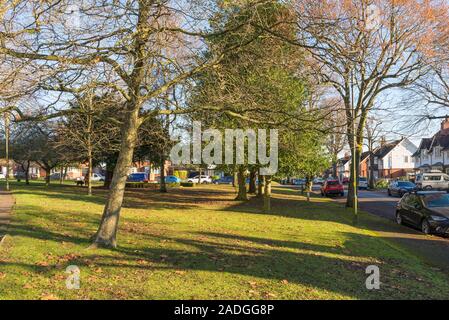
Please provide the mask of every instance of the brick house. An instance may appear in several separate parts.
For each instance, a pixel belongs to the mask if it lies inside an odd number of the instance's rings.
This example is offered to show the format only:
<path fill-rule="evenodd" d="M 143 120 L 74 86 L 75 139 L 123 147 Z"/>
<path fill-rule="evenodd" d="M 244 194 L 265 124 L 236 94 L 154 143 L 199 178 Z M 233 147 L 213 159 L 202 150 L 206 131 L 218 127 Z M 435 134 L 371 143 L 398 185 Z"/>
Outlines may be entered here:
<path fill-rule="evenodd" d="M 413 156 L 416 152 L 417 148 L 408 138 L 403 138 L 389 143 L 384 142 L 379 147 L 374 150 L 374 161 L 373 166 L 375 179 L 379 179 L 383 178 L 388 179 L 392 179 L 407 176 L 415 173 L 415 162 Z M 367 156 L 367 170 L 369 170 L 371 163 L 370 164 L 371 157 Z"/>

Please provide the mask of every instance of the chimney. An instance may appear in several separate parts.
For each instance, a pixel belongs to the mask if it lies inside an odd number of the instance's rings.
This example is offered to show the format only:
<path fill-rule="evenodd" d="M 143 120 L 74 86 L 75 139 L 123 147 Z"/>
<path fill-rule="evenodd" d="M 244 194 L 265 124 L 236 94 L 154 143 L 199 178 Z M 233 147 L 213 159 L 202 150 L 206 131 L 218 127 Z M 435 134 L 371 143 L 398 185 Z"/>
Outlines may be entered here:
<path fill-rule="evenodd" d="M 386 137 L 384 136 L 382 136 L 380 140 L 380 146 L 382 147 L 386 145 L 387 144 Z"/>
<path fill-rule="evenodd" d="M 449 129 L 449 119 L 447 116 L 444 121 L 441 124 L 441 131 L 444 131 Z"/>

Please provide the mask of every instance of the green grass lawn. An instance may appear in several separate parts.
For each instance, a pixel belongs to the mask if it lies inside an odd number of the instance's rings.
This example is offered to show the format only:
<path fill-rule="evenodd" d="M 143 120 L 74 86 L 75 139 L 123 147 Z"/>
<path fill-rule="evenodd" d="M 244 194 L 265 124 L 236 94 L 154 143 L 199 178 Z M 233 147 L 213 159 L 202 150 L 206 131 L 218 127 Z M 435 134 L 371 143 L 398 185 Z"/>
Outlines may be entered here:
<path fill-rule="evenodd" d="M 164 196 L 153 190 L 128 191 L 121 219 L 117 250 L 88 250 L 89 238 L 96 230 L 102 210 L 105 191 L 95 190 L 96 195 L 90 198 L 84 195 L 84 189 L 71 186 L 52 186 L 47 188 L 38 182 L 28 186 L 15 183 L 13 187 L 17 202 L 9 235 L 0 249 L 0 298 L 5 299 L 277 299 L 390 299 L 449 298 L 449 276 L 426 265 L 416 257 L 394 246 L 371 231 L 350 226 L 350 212 L 326 199 L 314 198 L 310 204 L 295 191 L 277 188 L 271 214 L 261 214 L 259 203 L 254 199 L 245 204 L 233 202 L 234 190 L 230 187 L 213 186 L 172 190 Z M 370 291 L 365 288 L 366 267 L 373 264 L 378 265 L 381 271 L 381 290 Z M 81 290 L 68 290 L 65 285 L 66 269 L 68 265 L 77 265 L 81 270 Z"/>

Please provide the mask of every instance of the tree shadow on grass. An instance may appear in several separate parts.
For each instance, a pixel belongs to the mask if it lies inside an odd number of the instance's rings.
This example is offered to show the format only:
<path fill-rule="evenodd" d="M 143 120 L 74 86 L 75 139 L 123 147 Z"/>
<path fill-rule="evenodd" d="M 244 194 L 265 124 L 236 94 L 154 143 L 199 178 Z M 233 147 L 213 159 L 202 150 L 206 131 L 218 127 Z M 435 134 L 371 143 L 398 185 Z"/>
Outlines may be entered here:
<path fill-rule="evenodd" d="M 426 292 L 425 287 L 430 285 L 426 279 L 419 281 L 413 280 L 419 276 L 405 270 L 399 278 L 389 271 L 401 266 L 401 259 L 392 259 L 374 251 L 358 257 L 352 254 L 346 254 L 340 249 L 320 245 L 291 241 L 281 241 L 269 239 L 240 236 L 236 237 L 228 234 L 212 233 L 198 233 L 192 238 L 167 238 L 176 246 L 183 245 L 185 249 L 150 247 L 122 246 L 109 254 L 104 251 L 87 251 L 81 256 L 77 256 L 61 264 L 50 264 L 44 267 L 11 262 L 0 262 L 0 266 L 15 265 L 42 273 L 50 273 L 69 265 L 75 264 L 82 268 L 119 268 L 125 279 L 130 277 L 135 269 L 151 272 L 158 271 L 168 271 L 170 276 L 186 277 L 186 284 L 193 280 L 189 277 L 189 271 L 211 271 L 210 287 L 217 287 L 219 281 L 225 281 L 229 274 L 248 276 L 253 277 L 254 284 L 243 281 L 238 284 L 243 292 L 271 290 L 278 294 L 291 284 L 305 285 L 310 291 L 319 289 L 353 298 L 369 299 L 394 298 L 435 298 Z M 371 292 L 365 288 L 366 267 L 372 264 L 378 265 L 382 271 L 382 291 Z M 362 242 L 370 241 L 369 236 L 344 232 L 344 247 L 355 247 Z M 275 282 L 267 288 L 263 280 L 274 280 Z M 290 296 L 302 296 L 302 292 L 294 293 L 290 292 Z M 223 291 L 222 296 L 227 294 Z"/>
<path fill-rule="evenodd" d="M 234 204 L 234 200 L 235 195 L 233 191 L 220 189 L 215 190 L 202 187 L 196 188 L 177 188 L 169 189 L 169 193 L 161 193 L 157 190 L 143 189 L 132 189 L 126 191 L 123 208 L 140 209 L 171 209 L 182 210 L 194 208 L 206 205 L 219 206 Z M 39 185 L 34 185 L 27 187 L 17 188 L 13 193 L 20 195 L 40 196 L 49 198 L 53 200 L 64 200 L 77 201 L 91 203 L 98 205 L 104 205 L 106 201 L 107 191 L 102 188 L 94 189 L 94 195 L 90 196 L 86 195 L 84 189 L 70 186 L 51 186 L 47 187 Z"/>

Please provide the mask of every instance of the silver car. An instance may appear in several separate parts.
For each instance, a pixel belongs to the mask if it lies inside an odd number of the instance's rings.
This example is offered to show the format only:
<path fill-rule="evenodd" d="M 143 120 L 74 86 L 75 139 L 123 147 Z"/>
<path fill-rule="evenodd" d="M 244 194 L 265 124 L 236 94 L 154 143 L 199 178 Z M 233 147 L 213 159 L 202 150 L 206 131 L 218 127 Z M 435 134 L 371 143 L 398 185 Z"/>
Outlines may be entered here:
<path fill-rule="evenodd" d="M 416 176 L 416 180 L 415 182 L 419 190 L 449 190 L 449 175 L 442 173 L 422 173 L 424 174 L 419 174 Z"/>

